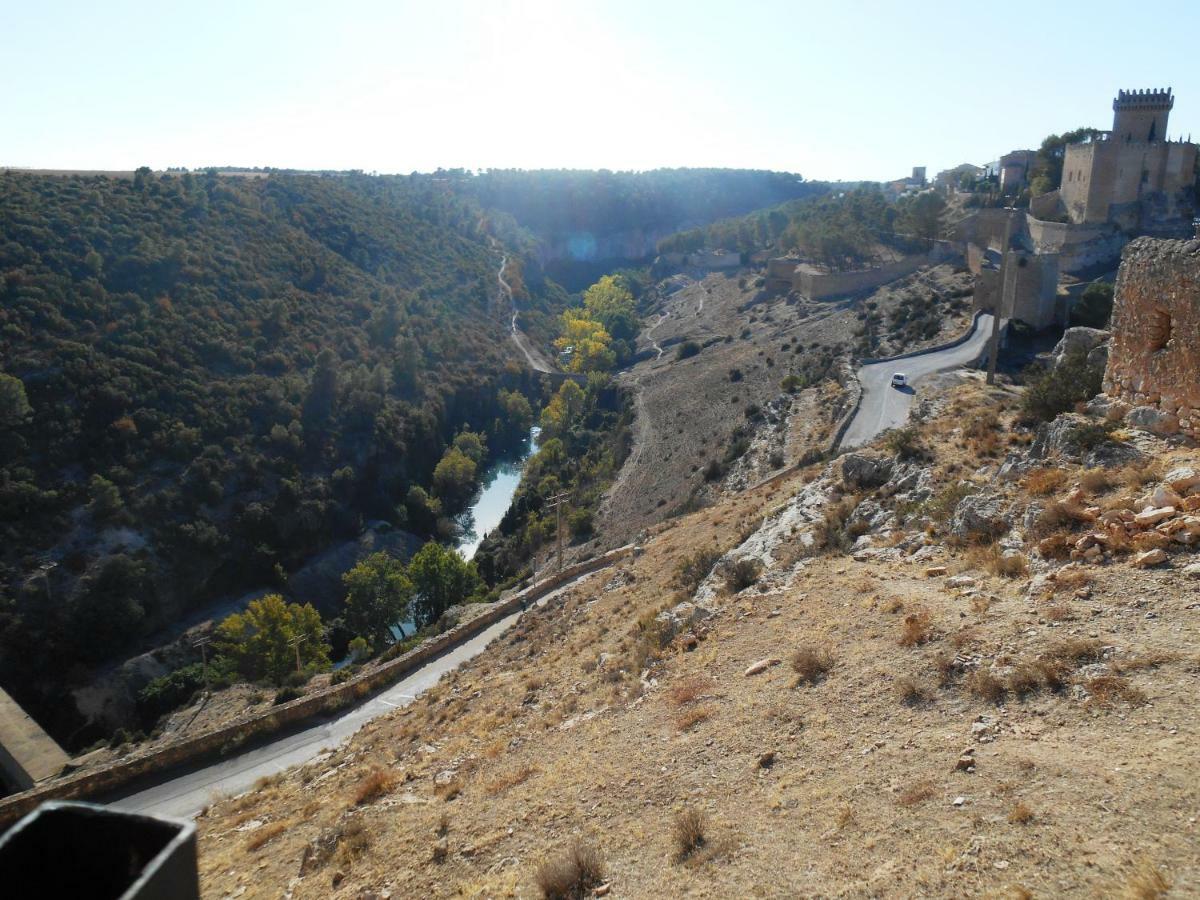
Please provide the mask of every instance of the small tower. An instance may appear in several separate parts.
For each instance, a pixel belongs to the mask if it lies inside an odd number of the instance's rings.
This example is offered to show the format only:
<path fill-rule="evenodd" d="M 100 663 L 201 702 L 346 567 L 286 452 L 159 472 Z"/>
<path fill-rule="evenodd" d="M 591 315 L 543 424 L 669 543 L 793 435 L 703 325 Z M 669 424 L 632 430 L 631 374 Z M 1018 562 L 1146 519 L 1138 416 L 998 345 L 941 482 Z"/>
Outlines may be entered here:
<path fill-rule="evenodd" d="M 1120 90 L 1117 97 L 1113 102 L 1114 117 L 1111 140 L 1128 143 L 1155 142 L 1166 140 L 1168 119 L 1174 102 L 1174 98 L 1169 87 L 1165 90 L 1157 89 L 1130 91 Z"/>

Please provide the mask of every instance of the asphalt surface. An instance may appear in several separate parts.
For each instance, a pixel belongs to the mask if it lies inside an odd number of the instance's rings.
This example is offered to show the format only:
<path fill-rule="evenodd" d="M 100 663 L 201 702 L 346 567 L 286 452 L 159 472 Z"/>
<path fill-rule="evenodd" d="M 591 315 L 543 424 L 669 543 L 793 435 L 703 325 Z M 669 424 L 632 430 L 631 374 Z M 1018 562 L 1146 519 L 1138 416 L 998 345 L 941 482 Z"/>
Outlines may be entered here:
<path fill-rule="evenodd" d="M 251 788 L 258 779 L 313 760 L 346 741 L 368 721 L 391 710 L 406 706 L 448 672 L 479 654 L 521 616 L 518 610 L 359 705 L 332 718 L 253 747 L 238 755 L 187 771 L 177 771 L 152 786 L 134 785 L 132 791 L 107 798 L 106 802 L 117 808 L 136 812 L 192 818 L 218 797 L 237 794 Z M 537 601 L 536 605 L 541 606 L 594 573 L 589 573 L 566 584 Z"/>
<path fill-rule="evenodd" d="M 978 317 L 974 330 L 967 341 L 955 347 L 938 350 L 907 358 L 864 365 L 857 373 L 863 392 L 859 409 L 846 432 L 840 445 L 843 449 L 863 445 L 882 432 L 902 425 L 906 422 L 921 381 L 931 375 L 956 369 L 976 362 L 985 352 L 992 326 L 992 315 L 985 314 Z M 905 374 L 909 385 L 904 389 L 893 388 L 890 384 L 892 375 L 897 372 Z"/>

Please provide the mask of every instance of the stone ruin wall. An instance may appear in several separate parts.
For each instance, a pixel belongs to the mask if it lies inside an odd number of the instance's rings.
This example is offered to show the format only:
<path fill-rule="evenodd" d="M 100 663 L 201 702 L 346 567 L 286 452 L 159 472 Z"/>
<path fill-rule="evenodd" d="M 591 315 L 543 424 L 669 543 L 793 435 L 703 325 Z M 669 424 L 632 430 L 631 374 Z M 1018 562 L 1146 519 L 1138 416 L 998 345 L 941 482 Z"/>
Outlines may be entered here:
<path fill-rule="evenodd" d="M 1160 240 L 1140 237 L 1125 248 L 1116 285 L 1109 359 L 1104 378 L 1104 389 L 1109 396 L 1131 405 L 1153 407 L 1161 413 L 1166 431 L 1179 431 L 1194 437 L 1200 435 L 1200 240 Z"/>

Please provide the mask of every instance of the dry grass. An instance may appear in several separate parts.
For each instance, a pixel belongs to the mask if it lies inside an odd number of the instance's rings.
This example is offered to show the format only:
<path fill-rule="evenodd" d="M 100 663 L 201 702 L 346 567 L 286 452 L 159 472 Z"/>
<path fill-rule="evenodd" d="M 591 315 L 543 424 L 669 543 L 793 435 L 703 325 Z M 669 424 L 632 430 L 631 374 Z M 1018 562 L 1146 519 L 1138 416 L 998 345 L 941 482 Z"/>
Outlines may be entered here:
<path fill-rule="evenodd" d="M 920 610 L 907 616 L 902 623 L 899 642 L 902 647 L 915 647 L 926 643 L 933 639 L 933 630 L 931 624 L 931 617 L 928 610 Z"/>
<path fill-rule="evenodd" d="M 1092 582 L 1092 576 L 1086 569 L 1080 568 L 1069 569 L 1064 567 L 1056 576 L 1053 582 L 1053 592 L 1058 593 L 1074 590 L 1078 590 L 1087 586 Z"/>
<path fill-rule="evenodd" d="M 491 796 L 495 796 L 513 787 L 523 783 L 539 771 L 534 765 L 523 765 L 509 772 L 501 774 L 489 782 L 485 787 L 485 793 Z"/>
<path fill-rule="evenodd" d="M 921 780 L 910 785 L 901 791 L 897 797 L 897 801 L 901 806 L 910 807 L 917 805 L 934 797 L 936 793 L 935 785 L 930 780 Z"/>
<path fill-rule="evenodd" d="M 922 704 L 931 699 L 932 693 L 924 683 L 917 679 L 906 675 L 896 679 L 895 686 L 897 697 L 904 704 L 914 706 Z"/>
<path fill-rule="evenodd" d="M 1113 675 L 1102 675 L 1088 679 L 1084 685 L 1091 697 L 1091 701 L 1097 705 L 1105 707 L 1113 705 L 1118 701 L 1122 701 L 1132 705 L 1140 705 L 1146 702 L 1146 695 L 1139 689 L 1135 687 L 1124 677 Z"/>
<path fill-rule="evenodd" d="M 937 682 L 940 687 L 946 687 L 951 683 L 955 676 L 960 673 L 961 667 L 955 658 L 944 652 L 940 652 L 933 657 L 931 662 L 937 678 Z"/>
<path fill-rule="evenodd" d="M 967 690 L 971 695 L 993 703 L 998 703 L 1005 697 L 1006 689 L 1003 681 L 988 671 L 981 669 L 977 669 L 969 674 L 966 680 Z"/>
<path fill-rule="evenodd" d="M 1025 486 L 1028 493 L 1034 496 L 1048 496 L 1057 492 L 1065 486 L 1068 480 L 1066 471 L 1060 468 L 1042 468 L 1031 471 L 1026 479 Z"/>
<path fill-rule="evenodd" d="M 821 681 L 832 668 L 834 664 L 833 656 L 827 648 L 806 645 L 797 649 L 792 658 L 791 663 L 793 669 L 798 675 L 797 684 L 807 684 L 812 685 Z"/>
<path fill-rule="evenodd" d="M 1173 885 L 1156 866 L 1147 860 L 1143 860 L 1122 886 L 1112 892 L 1112 896 L 1120 897 L 1124 900 L 1159 900 L 1165 898 Z"/>
<path fill-rule="evenodd" d="M 545 900 L 581 900 L 592 895 L 593 889 L 605 881 L 605 865 L 602 855 L 593 846 L 577 842 L 561 855 L 545 860 L 537 869 L 535 880 Z"/>
<path fill-rule="evenodd" d="M 354 805 L 361 805 L 371 802 L 387 794 L 395 787 L 397 779 L 394 773 L 384 769 L 375 769 L 360 781 L 355 792 Z"/>
<path fill-rule="evenodd" d="M 1080 477 L 1080 487 L 1089 495 L 1103 494 L 1110 490 L 1116 485 L 1108 471 L 1101 468 L 1093 468 L 1083 472 Z"/>
<path fill-rule="evenodd" d="M 1040 611 L 1041 615 L 1049 621 L 1058 622 L 1071 621 L 1074 617 L 1074 611 L 1068 603 L 1059 601 L 1059 602 L 1050 603 L 1042 607 Z"/>
<path fill-rule="evenodd" d="M 1150 651 L 1145 653 L 1138 654 L 1122 659 L 1113 659 L 1109 664 L 1113 672 L 1118 675 L 1125 675 L 1131 672 L 1156 668 L 1167 663 L 1176 661 L 1180 658 L 1178 653 L 1162 651 Z"/>
<path fill-rule="evenodd" d="M 696 809 L 690 807 L 676 814 L 673 829 L 673 837 L 675 848 L 675 858 L 677 862 L 684 862 L 706 843 L 706 821 L 703 813 Z"/>
<path fill-rule="evenodd" d="M 1015 666 L 1008 678 L 1008 690 L 1018 697 L 1023 697 L 1038 690 L 1042 684 L 1043 680 L 1041 667 L 1035 662 L 1023 662 Z"/>
<path fill-rule="evenodd" d="M 677 716 L 675 722 L 677 730 L 681 732 L 686 732 L 698 724 L 707 720 L 711 717 L 714 711 L 711 707 L 693 707 L 682 712 Z"/>
<path fill-rule="evenodd" d="M 1029 570 L 1024 556 L 1017 554 L 1005 556 L 998 543 L 973 545 L 967 549 L 965 556 L 966 563 L 971 568 L 982 570 L 999 577 L 1016 578 L 1025 576 Z"/>
<path fill-rule="evenodd" d="M 1027 824 L 1033 821 L 1035 816 L 1031 808 L 1022 801 L 1018 801 L 1010 811 L 1007 817 L 1008 821 L 1013 824 Z"/>
<path fill-rule="evenodd" d="M 676 706 L 681 706 L 695 701 L 710 694 L 716 683 L 708 676 L 690 676 L 672 686 L 668 693 L 669 701 Z"/>
<path fill-rule="evenodd" d="M 281 821 L 260 827 L 252 832 L 245 845 L 247 851 L 255 851 L 283 833 L 287 830 L 287 825 Z"/>

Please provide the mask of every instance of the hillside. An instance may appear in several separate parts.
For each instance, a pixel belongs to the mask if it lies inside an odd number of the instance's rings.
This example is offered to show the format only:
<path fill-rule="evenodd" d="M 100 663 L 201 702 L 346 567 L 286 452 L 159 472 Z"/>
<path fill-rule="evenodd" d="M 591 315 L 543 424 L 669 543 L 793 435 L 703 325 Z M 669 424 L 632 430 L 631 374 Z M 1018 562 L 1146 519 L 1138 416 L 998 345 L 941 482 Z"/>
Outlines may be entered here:
<path fill-rule="evenodd" d="M 6 378 L 5 434 L 0 438 L 0 681 L 61 738 L 84 743 L 91 738 L 60 693 L 87 671 L 198 603 L 227 593 L 275 586 L 315 552 L 378 519 L 425 537 L 443 532 L 437 510 L 412 489 L 431 489 L 433 468 L 454 433 L 466 425 L 485 432 L 496 450 L 512 436 L 496 429 L 499 388 L 526 385 L 495 291 L 500 252 L 478 228 L 479 210 L 371 178 L 155 176 L 144 170 L 129 180 L 0 173 L 0 358 Z M 566 296 L 551 283 L 527 277 L 524 300 L 561 309 Z"/>
<path fill-rule="evenodd" d="M 1135 566 L 1147 526 L 1133 523 L 1134 511 L 1181 494 L 1185 510 L 1200 504 L 1200 455 L 1138 431 L 1112 431 L 1097 445 L 1070 415 L 1035 432 L 1017 422 L 1018 392 L 962 378 L 924 408 L 916 440 L 796 471 L 774 484 L 725 495 L 713 506 L 652 528 L 637 559 L 582 581 L 561 600 L 530 612 L 486 653 L 401 710 L 373 722 L 328 757 L 268 780 L 246 795 L 216 802 L 201 819 L 201 877 L 207 895 L 261 896 L 284 887 L 290 896 L 585 896 L 797 896 L 1165 896 L 1188 896 L 1200 889 L 1195 819 L 1197 621 L 1200 587 L 1191 543 L 1169 539 L 1165 567 Z M 1196 520 L 1180 519 L 1159 534 L 1189 532 Z M 1087 539 L 1096 528 L 1108 529 L 1103 553 Z"/>

